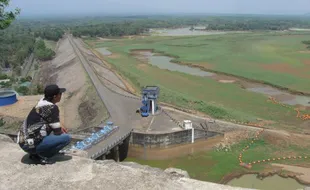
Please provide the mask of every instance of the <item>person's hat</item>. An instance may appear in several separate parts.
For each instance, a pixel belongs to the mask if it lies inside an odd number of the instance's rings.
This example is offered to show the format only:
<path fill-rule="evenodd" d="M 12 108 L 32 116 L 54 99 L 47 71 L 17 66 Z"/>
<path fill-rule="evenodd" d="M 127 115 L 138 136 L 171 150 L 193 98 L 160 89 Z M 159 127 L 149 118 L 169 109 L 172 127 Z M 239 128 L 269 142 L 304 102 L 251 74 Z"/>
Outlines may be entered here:
<path fill-rule="evenodd" d="M 50 85 L 49 85 L 45 87 L 44 93 L 45 97 L 52 97 L 58 94 L 62 93 L 66 91 L 66 88 L 59 88 L 58 85 L 54 84 Z"/>

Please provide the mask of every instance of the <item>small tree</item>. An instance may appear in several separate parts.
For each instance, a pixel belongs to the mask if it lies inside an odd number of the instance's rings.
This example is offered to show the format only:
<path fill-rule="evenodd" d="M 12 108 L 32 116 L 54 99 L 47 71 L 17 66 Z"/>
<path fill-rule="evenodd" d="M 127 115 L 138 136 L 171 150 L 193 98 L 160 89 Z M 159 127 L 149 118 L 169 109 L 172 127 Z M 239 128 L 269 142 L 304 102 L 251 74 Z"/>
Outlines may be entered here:
<path fill-rule="evenodd" d="M 0 30 L 2 30 L 10 26 L 10 25 L 15 19 L 18 14 L 19 16 L 20 10 L 21 9 L 16 8 L 15 11 L 5 11 L 5 8 L 9 6 L 10 0 L 0 0 Z"/>
<path fill-rule="evenodd" d="M 29 95 L 29 91 L 30 92 L 28 87 L 24 86 L 21 86 L 16 89 L 17 92 L 22 94 L 23 95 Z"/>

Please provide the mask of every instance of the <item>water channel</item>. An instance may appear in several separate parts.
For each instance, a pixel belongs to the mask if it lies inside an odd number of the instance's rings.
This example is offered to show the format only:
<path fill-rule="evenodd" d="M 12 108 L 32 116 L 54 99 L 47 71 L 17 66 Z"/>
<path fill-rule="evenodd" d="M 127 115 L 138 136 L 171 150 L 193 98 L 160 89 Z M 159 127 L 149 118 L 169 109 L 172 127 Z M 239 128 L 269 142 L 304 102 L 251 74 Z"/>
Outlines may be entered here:
<path fill-rule="evenodd" d="M 238 187 L 247 188 L 259 189 L 264 190 L 293 190 L 300 189 L 302 190 L 306 187 L 303 185 L 298 183 L 295 179 L 289 178 L 283 178 L 277 175 L 272 175 L 274 176 L 267 177 L 261 180 L 262 179 L 257 178 L 255 174 L 249 174 L 239 177 L 241 178 L 236 178 L 228 182 L 227 185 Z"/>
<path fill-rule="evenodd" d="M 108 49 L 107 51 L 107 48 L 103 47 L 102 48 L 98 48 L 95 50 L 98 50 L 103 56 L 107 56 L 112 55 L 112 51 L 111 53 Z"/>
<path fill-rule="evenodd" d="M 204 77 L 209 77 L 213 79 L 220 75 L 210 72 L 204 71 L 200 69 L 178 64 L 171 62 L 172 58 L 167 56 L 157 55 L 149 51 L 138 51 L 136 58 L 144 61 L 147 60 L 149 64 L 159 67 L 161 69 L 166 69 L 171 71 L 175 71 L 192 75 Z M 290 94 L 290 93 L 279 90 L 273 87 L 264 85 L 259 83 L 251 83 L 250 87 L 246 88 L 246 90 L 253 92 L 259 93 L 268 96 L 272 96 L 280 101 L 285 104 L 292 105 L 297 105 L 297 104 L 305 106 L 310 106 L 309 101 L 310 103 L 310 97 Z M 237 81 L 236 80 L 241 80 L 236 78 L 235 80 L 223 80 L 219 80 L 219 82 L 228 82 L 232 83 Z"/>

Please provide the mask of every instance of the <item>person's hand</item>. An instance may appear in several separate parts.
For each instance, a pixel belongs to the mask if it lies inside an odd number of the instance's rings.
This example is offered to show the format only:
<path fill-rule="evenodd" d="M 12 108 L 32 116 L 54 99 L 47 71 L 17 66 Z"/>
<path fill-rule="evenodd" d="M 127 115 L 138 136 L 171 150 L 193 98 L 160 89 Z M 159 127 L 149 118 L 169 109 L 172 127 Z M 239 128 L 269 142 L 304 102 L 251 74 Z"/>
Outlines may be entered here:
<path fill-rule="evenodd" d="M 65 128 L 63 123 L 61 121 L 61 129 L 62 133 L 68 133 L 67 129 Z"/>
<path fill-rule="evenodd" d="M 62 133 L 68 133 L 66 129 L 63 127 L 61 127 Z"/>

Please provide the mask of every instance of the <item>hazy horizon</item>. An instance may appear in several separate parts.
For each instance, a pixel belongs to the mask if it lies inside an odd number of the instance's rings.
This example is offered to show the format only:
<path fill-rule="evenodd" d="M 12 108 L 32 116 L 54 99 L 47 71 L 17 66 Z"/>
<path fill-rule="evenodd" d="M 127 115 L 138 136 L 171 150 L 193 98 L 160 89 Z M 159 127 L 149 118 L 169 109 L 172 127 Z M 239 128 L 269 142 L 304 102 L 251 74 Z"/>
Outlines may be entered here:
<path fill-rule="evenodd" d="M 281 0 L 263 0 L 252 2 L 249 0 L 219 0 L 215 1 L 207 0 L 158 0 L 155 2 L 150 3 L 143 0 L 107 0 L 103 1 L 97 0 L 91 0 L 87 1 L 83 0 L 39 0 L 11 0 L 10 7 L 13 8 L 21 8 L 21 17 L 38 16 L 79 16 L 114 15 L 163 14 L 266 14 L 271 15 L 275 14 L 290 15 L 301 15 L 309 13 L 310 0 L 298 0 L 292 1 L 292 0 L 285 2 Z"/>

